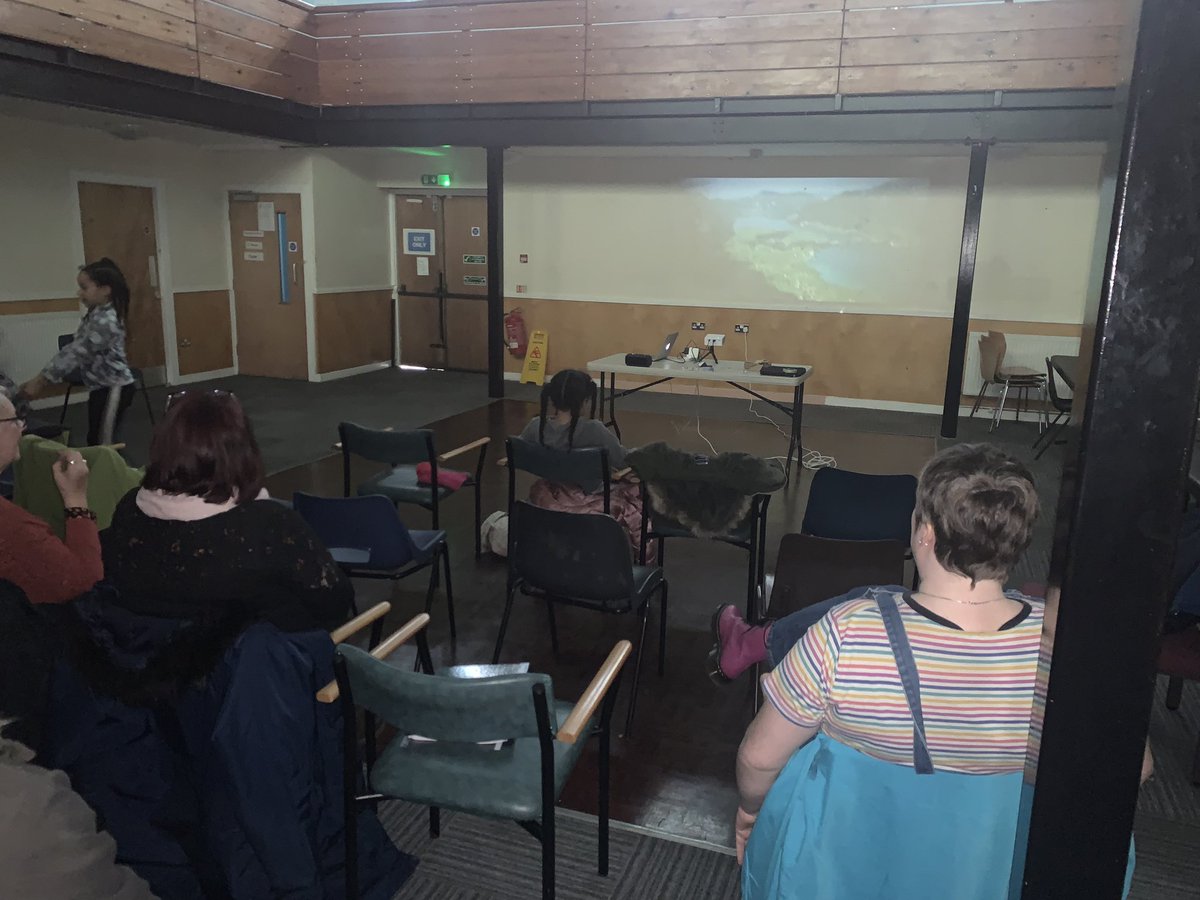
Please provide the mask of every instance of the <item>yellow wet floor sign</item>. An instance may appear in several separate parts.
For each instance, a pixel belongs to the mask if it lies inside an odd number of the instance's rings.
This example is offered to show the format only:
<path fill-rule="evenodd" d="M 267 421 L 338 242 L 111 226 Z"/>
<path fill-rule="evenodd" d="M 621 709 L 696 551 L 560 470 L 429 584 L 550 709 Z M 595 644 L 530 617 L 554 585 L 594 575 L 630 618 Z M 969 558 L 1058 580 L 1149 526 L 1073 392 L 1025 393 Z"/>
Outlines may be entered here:
<path fill-rule="evenodd" d="M 548 333 L 543 330 L 534 330 L 530 339 L 519 383 L 533 383 L 539 385 L 544 384 L 547 356 Z"/>

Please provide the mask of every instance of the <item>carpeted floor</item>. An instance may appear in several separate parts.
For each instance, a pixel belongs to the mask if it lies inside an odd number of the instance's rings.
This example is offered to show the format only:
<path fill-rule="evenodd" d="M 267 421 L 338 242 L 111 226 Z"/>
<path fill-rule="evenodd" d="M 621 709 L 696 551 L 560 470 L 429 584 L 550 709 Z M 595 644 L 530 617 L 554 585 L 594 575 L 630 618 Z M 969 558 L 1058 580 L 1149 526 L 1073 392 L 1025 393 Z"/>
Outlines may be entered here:
<path fill-rule="evenodd" d="M 597 875 L 597 829 L 594 817 L 562 811 L 556 817 L 556 896 L 562 900 L 736 900 L 739 896 L 740 869 L 729 851 L 670 840 L 614 823 L 610 831 L 609 875 Z M 419 869 L 393 900 L 538 900 L 541 896 L 541 845 L 516 824 L 489 820 L 451 812 L 442 812 L 440 838 L 429 838 L 426 808 L 395 801 L 381 804 L 380 817 L 396 844 L 421 858 Z"/>

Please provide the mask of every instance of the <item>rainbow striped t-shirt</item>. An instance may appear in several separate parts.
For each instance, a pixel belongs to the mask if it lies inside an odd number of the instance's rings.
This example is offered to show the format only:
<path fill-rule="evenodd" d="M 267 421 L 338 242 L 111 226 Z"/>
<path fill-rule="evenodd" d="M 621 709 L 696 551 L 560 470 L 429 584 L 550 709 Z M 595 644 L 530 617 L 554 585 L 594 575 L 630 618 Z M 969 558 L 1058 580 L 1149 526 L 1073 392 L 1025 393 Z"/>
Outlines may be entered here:
<path fill-rule="evenodd" d="M 896 598 L 919 674 L 921 702 L 931 759 L 938 770 L 972 774 L 995 774 L 1022 771 L 1026 755 L 1044 612 L 1042 602 L 1010 593 L 1026 607 L 998 632 L 966 632 L 919 606 L 907 593 Z M 877 602 L 871 596 L 838 605 L 806 632 L 778 666 L 761 680 L 764 691 L 777 710 L 792 723 L 805 728 L 819 727 L 827 736 L 880 760 L 912 766 L 913 723 Z"/>

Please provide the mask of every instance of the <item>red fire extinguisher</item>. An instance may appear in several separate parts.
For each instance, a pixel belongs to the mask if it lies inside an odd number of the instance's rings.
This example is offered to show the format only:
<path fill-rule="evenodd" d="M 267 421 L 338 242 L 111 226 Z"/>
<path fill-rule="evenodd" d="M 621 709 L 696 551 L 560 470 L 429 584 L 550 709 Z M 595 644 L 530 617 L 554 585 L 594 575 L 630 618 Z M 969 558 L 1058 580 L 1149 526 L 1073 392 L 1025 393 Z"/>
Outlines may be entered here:
<path fill-rule="evenodd" d="M 516 357 L 523 358 L 526 353 L 528 341 L 526 327 L 521 308 L 515 308 L 506 314 L 504 318 L 505 338 L 507 348 Z"/>

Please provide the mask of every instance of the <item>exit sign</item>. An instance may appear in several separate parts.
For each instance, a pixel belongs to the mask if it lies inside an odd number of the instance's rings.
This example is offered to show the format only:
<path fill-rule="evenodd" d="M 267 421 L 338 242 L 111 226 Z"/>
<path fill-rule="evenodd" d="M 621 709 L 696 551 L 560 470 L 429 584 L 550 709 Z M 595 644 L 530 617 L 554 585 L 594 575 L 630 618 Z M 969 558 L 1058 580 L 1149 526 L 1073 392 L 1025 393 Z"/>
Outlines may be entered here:
<path fill-rule="evenodd" d="M 421 175 L 421 185 L 428 186 L 451 187 L 452 183 L 452 175 L 448 173 L 440 173 L 436 174 L 425 174 Z"/>

